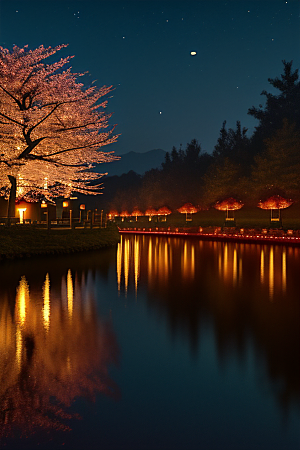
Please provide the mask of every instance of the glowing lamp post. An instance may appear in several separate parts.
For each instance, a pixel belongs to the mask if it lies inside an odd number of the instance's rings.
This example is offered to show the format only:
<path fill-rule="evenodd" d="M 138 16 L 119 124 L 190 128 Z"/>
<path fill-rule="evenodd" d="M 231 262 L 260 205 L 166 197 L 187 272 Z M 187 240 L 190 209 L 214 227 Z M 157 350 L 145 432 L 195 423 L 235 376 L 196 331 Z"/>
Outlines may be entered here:
<path fill-rule="evenodd" d="M 225 224 L 232 222 L 234 224 L 235 219 L 233 213 L 230 217 L 230 211 L 233 211 L 241 209 L 244 205 L 243 203 L 231 197 L 219 202 L 218 202 L 213 206 L 217 209 L 222 211 L 226 211 Z"/>
<path fill-rule="evenodd" d="M 149 221 L 152 221 L 152 217 L 157 215 L 157 211 L 155 209 L 151 208 L 150 208 L 146 210 L 145 215 L 149 217 Z"/>
<path fill-rule="evenodd" d="M 178 209 L 178 213 L 179 212 L 183 214 L 186 214 L 186 222 L 188 221 L 192 221 L 192 217 L 191 215 L 196 213 L 198 212 L 198 208 L 197 208 L 190 203 L 187 203 L 182 206 L 182 207 Z"/>
<path fill-rule="evenodd" d="M 271 223 L 276 223 L 276 222 L 280 224 L 281 220 L 280 215 L 280 210 L 283 209 L 287 208 L 292 205 L 293 201 L 289 199 L 289 200 L 282 197 L 278 195 L 277 195 L 270 197 L 264 201 L 260 201 L 257 206 L 262 209 L 267 209 L 271 210 Z M 274 214 L 275 211 L 277 211 L 277 214 Z"/>
<path fill-rule="evenodd" d="M 80 224 L 82 221 L 83 210 L 84 212 L 86 208 L 85 204 L 80 204 L 79 210 L 80 214 Z"/>
<path fill-rule="evenodd" d="M 166 221 L 166 216 L 172 213 L 172 211 L 168 208 L 164 206 L 164 207 L 159 208 L 158 212 L 157 210 L 157 215 L 159 216 L 163 216 L 163 221 Z"/>

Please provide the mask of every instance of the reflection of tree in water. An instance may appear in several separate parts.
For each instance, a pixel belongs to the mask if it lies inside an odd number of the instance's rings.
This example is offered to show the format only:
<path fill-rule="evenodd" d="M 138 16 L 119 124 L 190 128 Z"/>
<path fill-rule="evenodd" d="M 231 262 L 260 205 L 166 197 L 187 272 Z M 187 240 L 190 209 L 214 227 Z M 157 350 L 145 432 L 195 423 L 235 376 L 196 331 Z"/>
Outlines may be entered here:
<path fill-rule="evenodd" d="M 202 242 L 190 240 L 148 238 L 140 241 L 139 252 L 141 285 L 148 278 L 148 297 L 152 305 L 166 315 L 173 335 L 183 334 L 188 337 L 193 353 L 197 354 L 202 327 L 207 328 L 208 321 L 212 324 L 220 363 L 225 365 L 235 354 L 242 365 L 251 341 L 255 349 L 256 366 L 266 373 L 271 381 L 274 394 L 282 408 L 300 401 L 299 379 L 300 375 L 299 356 L 299 304 L 297 292 L 299 292 L 297 271 L 300 263 L 300 249 L 288 249 L 277 247 L 248 246 L 213 242 Z M 136 243 L 132 241 L 130 247 L 133 253 L 128 256 L 131 261 L 135 260 Z M 291 257 L 291 264 L 286 267 L 288 257 Z"/>
<path fill-rule="evenodd" d="M 1 304 L 0 317 L 0 408 L 1 412 L 0 423 L 0 436 L 9 435 L 13 429 L 20 429 L 23 434 L 34 431 L 37 427 L 67 430 L 66 420 L 79 416 L 69 411 L 69 407 L 78 396 L 92 399 L 100 392 L 115 398 L 119 395 L 118 388 L 108 375 L 108 364 L 117 362 L 118 354 L 116 339 L 109 323 L 99 323 L 90 289 L 87 289 L 83 279 L 80 286 L 77 280 L 73 283 L 70 270 L 66 280 L 62 280 L 62 294 L 50 291 L 50 282 L 48 274 L 43 287 L 43 296 L 35 292 L 30 295 L 26 278 L 22 277 L 17 290 L 14 318 L 6 301 Z"/>

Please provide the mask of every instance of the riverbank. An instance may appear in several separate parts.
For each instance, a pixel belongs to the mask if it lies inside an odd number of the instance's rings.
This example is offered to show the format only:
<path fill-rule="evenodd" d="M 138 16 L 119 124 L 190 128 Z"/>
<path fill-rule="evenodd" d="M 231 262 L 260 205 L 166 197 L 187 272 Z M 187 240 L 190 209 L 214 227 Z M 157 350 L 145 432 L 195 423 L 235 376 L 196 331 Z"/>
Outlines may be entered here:
<path fill-rule="evenodd" d="M 53 229 L 49 230 L 35 227 L 31 225 L 25 225 L 0 228 L 0 260 L 29 257 L 39 255 L 49 255 L 69 253 L 92 250 L 96 250 L 114 245 L 119 242 L 120 238 L 118 227 L 112 224 L 105 228 L 81 229 Z"/>

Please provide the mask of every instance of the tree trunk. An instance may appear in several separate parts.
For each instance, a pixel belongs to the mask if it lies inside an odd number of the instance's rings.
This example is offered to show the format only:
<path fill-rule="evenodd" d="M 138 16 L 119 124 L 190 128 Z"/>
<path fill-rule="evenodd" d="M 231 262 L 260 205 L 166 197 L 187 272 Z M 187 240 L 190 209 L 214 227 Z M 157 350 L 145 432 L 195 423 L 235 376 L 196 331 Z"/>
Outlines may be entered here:
<path fill-rule="evenodd" d="M 17 188 L 16 182 L 16 178 L 10 175 L 8 175 L 11 185 L 10 194 L 8 204 L 8 210 L 7 217 L 8 215 L 8 220 L 15 217 L 15 211 L 16 191 L 16 186 Z"/>

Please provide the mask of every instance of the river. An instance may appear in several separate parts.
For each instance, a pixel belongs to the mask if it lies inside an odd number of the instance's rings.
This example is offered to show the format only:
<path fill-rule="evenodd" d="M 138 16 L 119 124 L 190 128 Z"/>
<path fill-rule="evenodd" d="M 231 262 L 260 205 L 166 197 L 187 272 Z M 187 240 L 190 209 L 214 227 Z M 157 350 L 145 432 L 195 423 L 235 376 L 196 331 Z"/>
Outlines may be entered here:
<path fill-rule="evenodd" d="M 116 248 L 81 254 L 2 262 L 0 268 L 0 444 L 7 449 L 46 449 L 183 450 L 298 450 L 300 443 L 299 329 L 300 307 L 300 247 L 201 241 L 190 238 L 175 238 L 125 235 Z"/>

